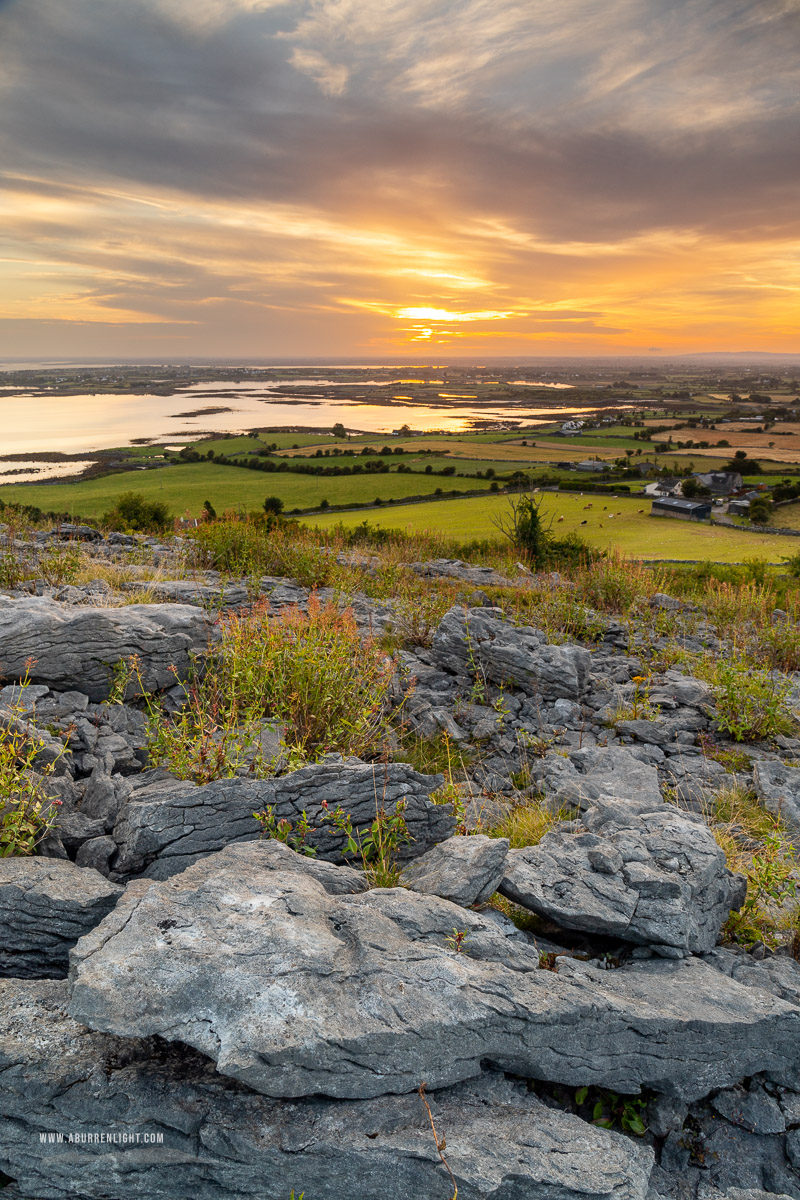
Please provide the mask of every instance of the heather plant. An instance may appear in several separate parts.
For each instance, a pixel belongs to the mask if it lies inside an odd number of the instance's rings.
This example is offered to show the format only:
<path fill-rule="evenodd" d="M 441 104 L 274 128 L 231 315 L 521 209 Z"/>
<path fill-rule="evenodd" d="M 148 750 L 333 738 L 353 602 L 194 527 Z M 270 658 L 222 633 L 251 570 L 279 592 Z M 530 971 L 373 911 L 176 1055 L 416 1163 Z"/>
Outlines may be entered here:
<path fill-rule="evenodd" d="M 314 832 L 314 827 L 309 820 L 305 810 L 302 811 L 301 816 L 295 824 L 284 818 L 277 819 L 275 815 L 274 806 L 268 805 L 265 809 L 253 813 L 254 819 L 258 821 L 262 830 L 261 837 L 272 838 L 281 842 L 297 852 L 313 858 L 317 852 L 315 847 L 309 843 L 308 839 L 310 834 Z"/>
<path fill-rule="evenodd" d="M 653 704 L 650 698 L 650 676 L 634 676 L 632 680 L 633 686 L 633 692 L 629 699 L 619 701 L 610 712 L 606 723 L 612 728 L 617 726 L 621 721 L 640 720 L 654 721 L 660 714 L 660 707 Z"/>
<path fill-rule="evenodd" d="M 400 885 L 400 869 L 397 860 L 399 848 L 412 840 L 405 818 L 406 802 L 401 799 L 390 812 L 376 797 L 375 819 L 364 829 L 354 828 L 352 818 L 341 805 L 331 811 L 326 801 L 322 803 L 322 812 L 317 825 L 313 825 L 304 810 L 294 824 L 285 818 L 277 819 L 272 805 L 252 815 L 261 826 L 261 836 L 281 841 L 297 852 L 312 857 L 318 852 L 309 838 L 328 824 L 343 836 L 343 857 L 356 860 L 363 870 L 371 887 L 394 887 Z"/>

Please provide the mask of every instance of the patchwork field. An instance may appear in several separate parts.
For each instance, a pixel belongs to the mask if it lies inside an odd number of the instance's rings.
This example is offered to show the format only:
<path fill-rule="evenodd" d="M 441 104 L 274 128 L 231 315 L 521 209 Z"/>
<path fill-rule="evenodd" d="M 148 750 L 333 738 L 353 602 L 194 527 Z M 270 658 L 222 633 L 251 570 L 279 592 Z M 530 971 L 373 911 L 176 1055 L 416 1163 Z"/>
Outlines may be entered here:
<path fill-rule="evenodd" d="M 591 545 L 604 549 L 618 548 L 625 554 L 642 559 L 713 560 L 723 562 L 740 562 L 750 558 L 761 558 L 775 563 L 800 551 L 800 540 L 787 535 L 760 535 L 748 531 L 649 516 L 650 504 L 639 499 L 616 499 L 598 495 L 574 496 L 543 492 L 543 510 L 552 517 L 554 534 L 576 532 Z M 369 514 L 369 523 L 416 532 L 434 530 L 462 539 L 493 537 L 499 533 L 493 519 L 508 511 L 508 498 L 501 496 L 487 496 L 398 506 L 388 511 Z M 347 526 L 359 524 L 366 518 L 364 512 L 310 516 L 307 523 L 326 527 L 340 522 Z"/>
<path fill-rule="evenodd" d="M 130 490 L 142 493 L 149 500 L 162 501 L 175 516 L 198 516 L 207 499 L 220 514 L 227 509 L 258 509 L 268 495 L 283 499 L 285 509 L 314 507 L 326 499 L 332 504 L 366 504 L 378 497 L 384 500 L 431 493 L 437 488 L 447 491 L 489 487 L 489 482 L 471 478 L 463 480 L 433 475 L 396 473 L 348 476 L 320 476 L 261 472 L 209 463 L 192 464 L 129 472 L 69 484 L 11 485 L 0 488 L 0 500 L 38 506 L 44 510 L 65 511 L 77 516 L 98 517 L 112 509 L 119 495 Z"/>

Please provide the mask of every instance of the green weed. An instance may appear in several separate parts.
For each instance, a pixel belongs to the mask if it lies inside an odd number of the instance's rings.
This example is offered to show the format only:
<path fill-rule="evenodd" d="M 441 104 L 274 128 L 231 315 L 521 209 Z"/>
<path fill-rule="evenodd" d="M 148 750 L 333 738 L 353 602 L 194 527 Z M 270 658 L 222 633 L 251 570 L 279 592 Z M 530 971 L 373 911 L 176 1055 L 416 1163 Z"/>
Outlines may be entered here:
<path fill-rule="evenodd" d="M 274 616 L 264 600 L 245 613 L 228 613 L 220 621 L 220 638 L 198 664 L 193 677 L 184 684 L 188 703 L 173 717 L 166 716 L 153 698 L 145 697 L 149 718 L 148 748 L 153 765 L 166 764 L 180 777 L 201 782 L 246 771 L 258 775 L 270 774 L 275 764 L 261 749 L 265 723 L 277 722 L 285 727 L 284 744 L 288 766 L 299 766 L 332 751 L 363 757 L 379 752 L 388 733 L 388 696 L 396 666 L 370 639 L 362 640 L 351 611 L 321 604 L 312 594 L 306 613 L 294 607 Z"/>
<path fill-rule="evenodd" d="M 717 725 L 737 742 L 764 740 L 792 732 L 795 721 L 787 703 L 791 685 L 774 671 L 757 666 L 746 656 L 734 650 L 729 656 L 706 661 L 698 666 L 697 674 L 711 685 L 717 710 Z"/>
<path fill-rule="evenodd" d="M 54 826 L 57 818 L 59 802 L 47 793 L 45 780 L 55 771 L 55 762 L 45 763 L 38 761 L 44 742 L 27 726 L 22 705 L 11 706 L 9 715 L 0 727 L 0 857 L 23 856 L 32 855 L 41 841 Z M 22 685 L 26 685 L 27 675 Z"/>

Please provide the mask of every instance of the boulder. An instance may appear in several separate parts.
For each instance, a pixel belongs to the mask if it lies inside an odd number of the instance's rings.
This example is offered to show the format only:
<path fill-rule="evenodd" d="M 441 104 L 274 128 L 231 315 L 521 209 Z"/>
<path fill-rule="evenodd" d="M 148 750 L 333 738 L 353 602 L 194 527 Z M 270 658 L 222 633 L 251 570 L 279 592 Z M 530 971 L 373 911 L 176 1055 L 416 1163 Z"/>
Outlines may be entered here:
<path fill-rule="evenodd" d="M 101 532 L 93 527 L 81 524 L 62 523 L 56 528 L 51 531 L 54 538 L 99 543 L 103 541 L 103 536 Z"/>
<path fill-rule="evenodd" d="M 629 811 L 650 811 L 663 803 L 657 771 L 655 767 L 636 758 L 630 751 L 616 747 L 593 747 L 573 751 L 568 758 L 555 754 L 531 763 L 529 768 L 532 781 L 538 784 L 544 794 L 548 807 L 555 809 L 560 807 L 586 809 L 602 797 L 610 797 L 625 804 Z"/>
<path fill-rule="evenodd" d="M 646 1087 L 692 1100 L 758 1071 L 792 1087 L 800 1064 L 800 1009 L 756 988 L 743 987 L 698 959 L 637 961 L 617 970 L 602 970 L 560 955 L 557 972 L 541 969 L 538 948 L 509 922 L 498 922 L 444 900 L 396 888 L 334 897 L 306 871 L 264 870 L 259 845 L 243 845 L 207 857 L 168 882 L 132 882 L 114 911 L 76 946 L 71 955 L 71 1016 L 93 1029 L 127 1037 L 155 1036 L 187 1043 L 215 1060 L 218 1070 L 267 1095 L 286 1098 L 317 1094 L 356 1099 L 414 1091 L 422 1079 L 438 1089 L 479 1075 L 483 1063 L 518 1075 L 575 1085 L 595 1084 L 632 1094 Z"/>
<path fill-rule="evenodd" d="M 631 816 L 623 805 L 606 804 L 587 812 L 580 832 L 551 831 L 537 845 L 510 851 L 499 891 L 513 901 L 563 926 L 596 935 L 607 935 L 650 947 L 668 956 L 711 951 L 732 908 L 738 909 L 745 897 L 746 881 L 728 870 L 724 854 L 704 822 L 662 804 L 658 811 Z"/>
<path fill-rule="evenodd" d="M 800 964 L 794 958 L 782 955 L 772 955 L 760 960 L 743 951 L 735 952 L 718 946 L 711 953 L 704 956 L 704 960 L 742 985 L 766 991 L 800 1008 Z"/>
<path fill-rule="evenodd" d="M 425 578 L 450 578 L 477 586 L 512 586 L 519 581 L 507 577 L 489 567 L 472 565 L 460 560 L 439 559 L 430 561 L 405 564 L 408 569 Z"/>
<path fill-rule="evenodd" d="M 276 820 L 285 819 L 295 826 L 304 813 L 315 830 L 307 840 L 320 857 L 332 861 L 344 861 L 345 836 L 324 818 L 340 806 L 351 816 L 354 828 L 365 829 L 374 821 L 377 805 L 393 812 L 398 801 L 405 801 L 405 819 L 412 841 L 400 848 L 400 857 L 409 859 L 421 854 L 452 834 L 454 823 L 452 806 L 430 802 L 429 794 L 444 783 L 441 775 L 422 775 L 403 763 L 371 765 L 355 760 L 318 763 L 277 778 L 260 780 L 238 777 L 220 780 L 202 786 L 169 778 L 136 789 L 122 805 L 112 834 L 120 849 L 114 869 L 121 877 L 146 871 L 150 878 L 165 878 L 180 871 L 198 859 L 233 842 L 256 840 L 262 833 L 252 814 L 272 805 Z"/>
<path fill-rule="evenodd" d="M 413 1197 L 448 1200 L 454 1189 L 441 1162 L 425 1108 L 416 1093 L 359 1102 L 313 1098 L 292 1102 L 270 1099 L 217 1074 L 208 1060 L 185 1046 L 171 1046 L 156 1039 L 124 1039 L 89 1031 L 66 1015 L 64 983 L 6 981 L 0 984 L 0 1169 L 16 1180 L 14 1195 L 65 1200 L 176 1200 L 285 1200 L 304 1191 L 309 1200 L 409 1200 Z M 446 1140 L 445 1154 L 456 1179 L 460 1200 L 545 1200 L 645 1200 L 654 1155 L 648 1146 L 546 1107 L 521 1084 L 488 1071 L 471 1082 L 428 1094 L 438 1136 Z M 117 1142 L 99 1143 L 98 1132 L 120 1136 Z"/>
<path fill-rule="evenodd" d="M 173 665 L 182 677 L 189 669 L 191 656 L 205 649 L 213 629 L 203 610 L 188 605 L 134 605 L 118 608 L 70 607 L 42 597 L 11 598 L 0 595 L 0 670 L 4 679 L 13 680 L 24 676 L 29 660 L 33 661 L 29 674 L 30 680 L 61 691 L 76 688 L 95 701 L 106 699 L 110 693 L 114 664 L 135 655 L 139 658 L 143 688 L 150 693 L 175 684 Z"/>
<path fill-rule="evenodd" d="M 761 1136 L 780 1134 L 786 1132 L 786 1119 L 777 1100 L 766 1091 L 763 1086 L 757 1082 L 751 1082 L 749 1088 L 740 1085 L 717 1093 L 711 1100 L 711 1105 L 716 1112 L 730 1122 Z"/>
<path fill-rule="evenodd" d="M 123 589 L 132 593 L 143 592 L 161 602 L 197 605 L 210 609 L 239 608 L 252 603 L 252 597 L 245 585 L 234 583 L 205 584 L 191 580 L 161 580 L 155 581 L 142 580 L 123 583 Z"/>
<path fill-rule="evenodd" d="M 591 659 L 589 652 L 580 646 L 568 645 L 560 646 L 550 645 L 542 632 L 527 626 L 517 626 L 503 617 L 501 610 L 493 608 L 466 609 L 455 605 L 444 616 L 433 638 L 431 657 L 436 664 L 454 674 L 473 676 L 480 670 L 490 682 L 511 684 L 527 693 L 547 700 L 580 698 L 587 689 Z"/>
<path fill-rule="evenodd" d="M 759 798 L 764 804 L 768 811 L 781 818 L 786 824 L 795 839 L 800 835 L 800 768 L 789 766 L 780 761 L 762 760 L 754 763 L 753 772 L 754 787 Z"/>
<path fill-rule="evenodd" d="M 403 884 L 417 893 L 438 896 L 464 907 L 481 904 L 488 901 L 497 888 L 504 875 L 504 866 L 509 846 L 508 839 L 477 835 L 454 837 L 435 847 L 406 867 L 403 873 Z"/>
<path fill-rule="evenodd" d="M 31 857 L 0 857 L 0 975 L 27 978 L 60 978 L 66 976 L 69 950 L 79 938 L 100 922 L 113 907 L 123 890 L 92 869 L 81 869 L 68 860 Z"/>

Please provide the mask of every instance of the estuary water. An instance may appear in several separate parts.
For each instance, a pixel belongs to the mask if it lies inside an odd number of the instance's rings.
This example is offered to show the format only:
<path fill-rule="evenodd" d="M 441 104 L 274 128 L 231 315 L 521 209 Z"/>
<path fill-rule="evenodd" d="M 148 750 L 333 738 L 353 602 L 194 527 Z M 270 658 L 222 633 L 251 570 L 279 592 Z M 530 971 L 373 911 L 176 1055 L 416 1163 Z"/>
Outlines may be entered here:
<path fill-rule="evenodd" d="M 144 440 L 182 445 L 204 433 L 243 432 L 256 427 L 299 427 L 329 429 L 339 421 L 349 429 L 386 435 L 406 424 L 413 430 L 460 432 L 488 425 L 515 425 L 550 417 L 580 414 L 593 409 L 558 405 L 551 408 L 531 403 L 525 386 L 551 387 L 561 391 L 569 385 L 519 379 L 507 381 L 519 387 L 519 397 L 496 403 L 482 401 L 468 392 L 443 391 L 437 394 L 437 403 L 419 402 L 402 390 L 411 384 L 446 385 L 443 378 L 422 378 L 356 382 L 317 378 L 235 382 L 221 381 L 202 382 L 182 388 L 171 395 L 100 393 L 72 395 L 45 392 L 11 395 L 0 388 L 0 471 L 14 470 L 16 474 L 0 476 L 0 483 L 52 478 L 83 469 L 79 464 L 57 465 L 34 460 L 45 451 L 76 454 L 127 446 Z M 359 402 L 358 391 L 364 387 L 385 389 L 387 403 Z M 347 396 L 338 401 L 318 394 L 321 387 L 346 389 Z M 30 455 L 30 461 L 2 462 L 2 455 Z M 279 387 L 292 387 L 293 397 L 277 392 Z"/>

